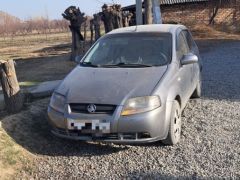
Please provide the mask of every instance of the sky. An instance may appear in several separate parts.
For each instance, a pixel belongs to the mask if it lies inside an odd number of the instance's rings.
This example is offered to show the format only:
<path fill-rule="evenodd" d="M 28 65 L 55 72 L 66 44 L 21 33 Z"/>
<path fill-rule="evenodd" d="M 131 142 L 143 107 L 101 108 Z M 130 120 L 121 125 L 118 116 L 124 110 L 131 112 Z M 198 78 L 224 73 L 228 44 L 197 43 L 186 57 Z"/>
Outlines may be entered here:
<path fill-rule="evenodd" d="M 0 11 L 3 11 L 15 16 L 23 20 L 25 20 L 31 17 L 37 17 L 42 16 L 47 17 L 47 16 L 51 19 L 62 19 L 61 13 L 62 14 L 63 13 L 65 9 L 72 5 L 77 6 L 79 7 L 81 11 L 85 13 L 87 15 L 91 15 L 100 11 L 101 10 L 101 6 L 105 3 L 110 4 L 114 2 L 123 6 L 130 5 L 135 3 L 135 0 L 0 0 Z"/>

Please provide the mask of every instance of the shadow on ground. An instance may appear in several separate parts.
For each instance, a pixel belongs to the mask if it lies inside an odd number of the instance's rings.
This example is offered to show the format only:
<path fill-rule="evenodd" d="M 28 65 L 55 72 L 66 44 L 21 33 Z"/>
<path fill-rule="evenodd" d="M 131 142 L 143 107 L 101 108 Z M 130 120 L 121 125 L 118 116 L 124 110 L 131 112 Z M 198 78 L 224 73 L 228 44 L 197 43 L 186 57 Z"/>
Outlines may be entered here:
<path fill-rule="evenodd" d="M 37 54 L 42 55 L 55 56 L 61 54 L 66 54 L 70 52 L 71 48 L 71 43 L 64 43 L 66 44 L 61 44 L 47 47 L 34 51 L 34 53 L 39 53 Z"/>
<path fill-rule="evenodd" d="M 26 149 L 30 152 L 34 154 L 53 156 L 89 156 L 102 155 L 114 153 L 127 149 L 127 146 L 121 146 L 109 144 L 96 143 L 92 143 L 77 141 L 66 140 L 58 138 L 52 135 L 50 131 L 50 125 L 48 124 L 46 112 L 47 112 L 47 106 L 49 102 L 49 99 L 45 99 L 34 102 L 19 114 L 8 116 L 1 118 L 2 127 L 7 133 L 17 143 Z"/>
<path fill-rule="evenodd" d="M 70 58 L 70 54 L 66 54 L 64 55 L 49 57 L 43 57 L 31 58 L 19 60 L 16 61 L 16 71 L 18 78 L 19 81 L 22 82 L 28 81 L 29 82 L 38 82 L 56 80 L 60 80 L 64 78 L 77 64 L 74 62 L 69 60 Z"/>

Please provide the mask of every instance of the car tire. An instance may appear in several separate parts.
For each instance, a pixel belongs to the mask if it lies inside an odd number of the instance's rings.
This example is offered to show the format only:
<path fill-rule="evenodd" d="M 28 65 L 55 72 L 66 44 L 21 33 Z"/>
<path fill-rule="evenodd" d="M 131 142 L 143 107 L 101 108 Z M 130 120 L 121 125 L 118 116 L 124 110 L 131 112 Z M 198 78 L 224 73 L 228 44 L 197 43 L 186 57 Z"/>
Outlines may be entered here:
<path fill-rule="evenodd" d="M 195 90 L 194 91 L 191 97 L 192 98 L 200 98 L 201 96 L 202 85 L 201 81 L 198 81 L 198 83 Z"/>
<path fill-rule="evenodd" d="M 178 101 L 175 100 L 173 103 L 171 114 L 169 127 L 168 134 L 167 138 L 166 139 L 162 141 L 165 145 L 173 145 L 177 144 L 180 140 L 181 134 L 181 109 L 179 104 Z"/>

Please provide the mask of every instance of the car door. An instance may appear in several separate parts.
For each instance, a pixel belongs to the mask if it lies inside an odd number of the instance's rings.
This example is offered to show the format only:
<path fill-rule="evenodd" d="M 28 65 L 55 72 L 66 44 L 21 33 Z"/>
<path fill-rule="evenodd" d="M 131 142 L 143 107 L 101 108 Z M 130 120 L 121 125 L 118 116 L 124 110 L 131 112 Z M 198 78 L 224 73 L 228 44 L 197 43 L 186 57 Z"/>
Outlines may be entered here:
<path fill-rule="evenodd" d="M 185 55 L 189 53 L 190 51 L 188 46 L 184 35 L 182 31 L 182 30 L 178 33 L 177 38 L 177 48 L 176 46 L 177 52 L 177 57 L 179 64 L 179 77 L 178 79 L 182 96 L 182 100 L 184 104 L 186 103 L 188 99 L 191 94 L 190 93 L 192 85 L 192 77 L 193 65 L 191 64 L 185 65 L 181 65 L 181 61 L 184 56 Z"/>
<path fill-rule="evenodd" d="M 189 51 L 195 55 L 197 55 L 199 60 L 199 63 L 194 63 L 192 69 L 192 74 L 191 81 L 193 86 L 195 87 L 198 80 L 199 80 L 201 67 L 202 66 L 201 63 L 201 59 L 199 54 L 199 50 L 195 42 L 192 37 L 191 33 L 187 30 L 184 30 L 182 31 L 185 37 L 187 44 L 189 48 Z"/>

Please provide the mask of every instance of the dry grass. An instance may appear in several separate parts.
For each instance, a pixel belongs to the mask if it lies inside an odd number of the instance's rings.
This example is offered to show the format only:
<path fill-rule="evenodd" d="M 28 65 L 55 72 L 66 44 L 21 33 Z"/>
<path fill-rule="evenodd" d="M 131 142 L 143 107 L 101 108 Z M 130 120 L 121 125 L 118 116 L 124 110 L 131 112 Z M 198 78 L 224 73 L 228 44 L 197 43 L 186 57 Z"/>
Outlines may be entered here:
<path fill-rule="evenodd" d="M 1 136 L 0 143 L 0 180 L 15 179 L 19 174 L 23 174 L 24 176 L 28 176 L 28 174 L 31 174 L 33 170 L 33 155 L 31 154 L 16 143 L 5 131 L 1 126 L 0 129 L 0 138 Z"/>
<path fill-rule="evenodd" d="M 45 142 L 41 137 L 51 138 L 50 133 L 49 127 L 46 116 L 47 106 L 49 99 L 42 99 L 44 100 L 39 100 L 27 104 L 22 112 L 12 115 L 8 115 L 5 113 L 1 112 L 0 117 L 0 125 L 1 123 L 0 132 L 0 180 L 11 179 L 29 179 L 34 176 L 35 168 L 37 165 L 37 161 L 41 159 L 41 156 L 37 153 L 39 149 L 44 149 L 47 144 L 41 145 Z"/>
<path fill-rule="evenodd" d="M 66 44 L 69 44 L 71 39 L 70 33 L 59 33 L 55 34 L 51 34 L 47 35 L 47 36 L 42 34 L 38 35 L 21 36 L 17 36 L 12 39 L 13 38 L 0 38 L 0 59 L 6 60 L 11 59 L 20 59 L 45 56 L 59 55 L 61 54 L 68 53 L 70 50 L 69 46 L 66 47 Z M 60 48 L 64 46 L 64 44 L 66 48 L 61 51 L 55 51 L 53 48 L 52 51 L 46 51 L 46 48 L 56 47 L 56 48 L 60 47 Z"/>
<path fill-rule="evenodd" d="M 190 27 L 191 31 L 192 31 L 193 35 L 196 39 L 213 39 L 220 40 L 218 39 L 225 40 L 240 40 L 240 35 L 238 34 L 232 34 L 221 31 L 219 31 L 210 26 L 202 25 L 197 25 Z"/>

